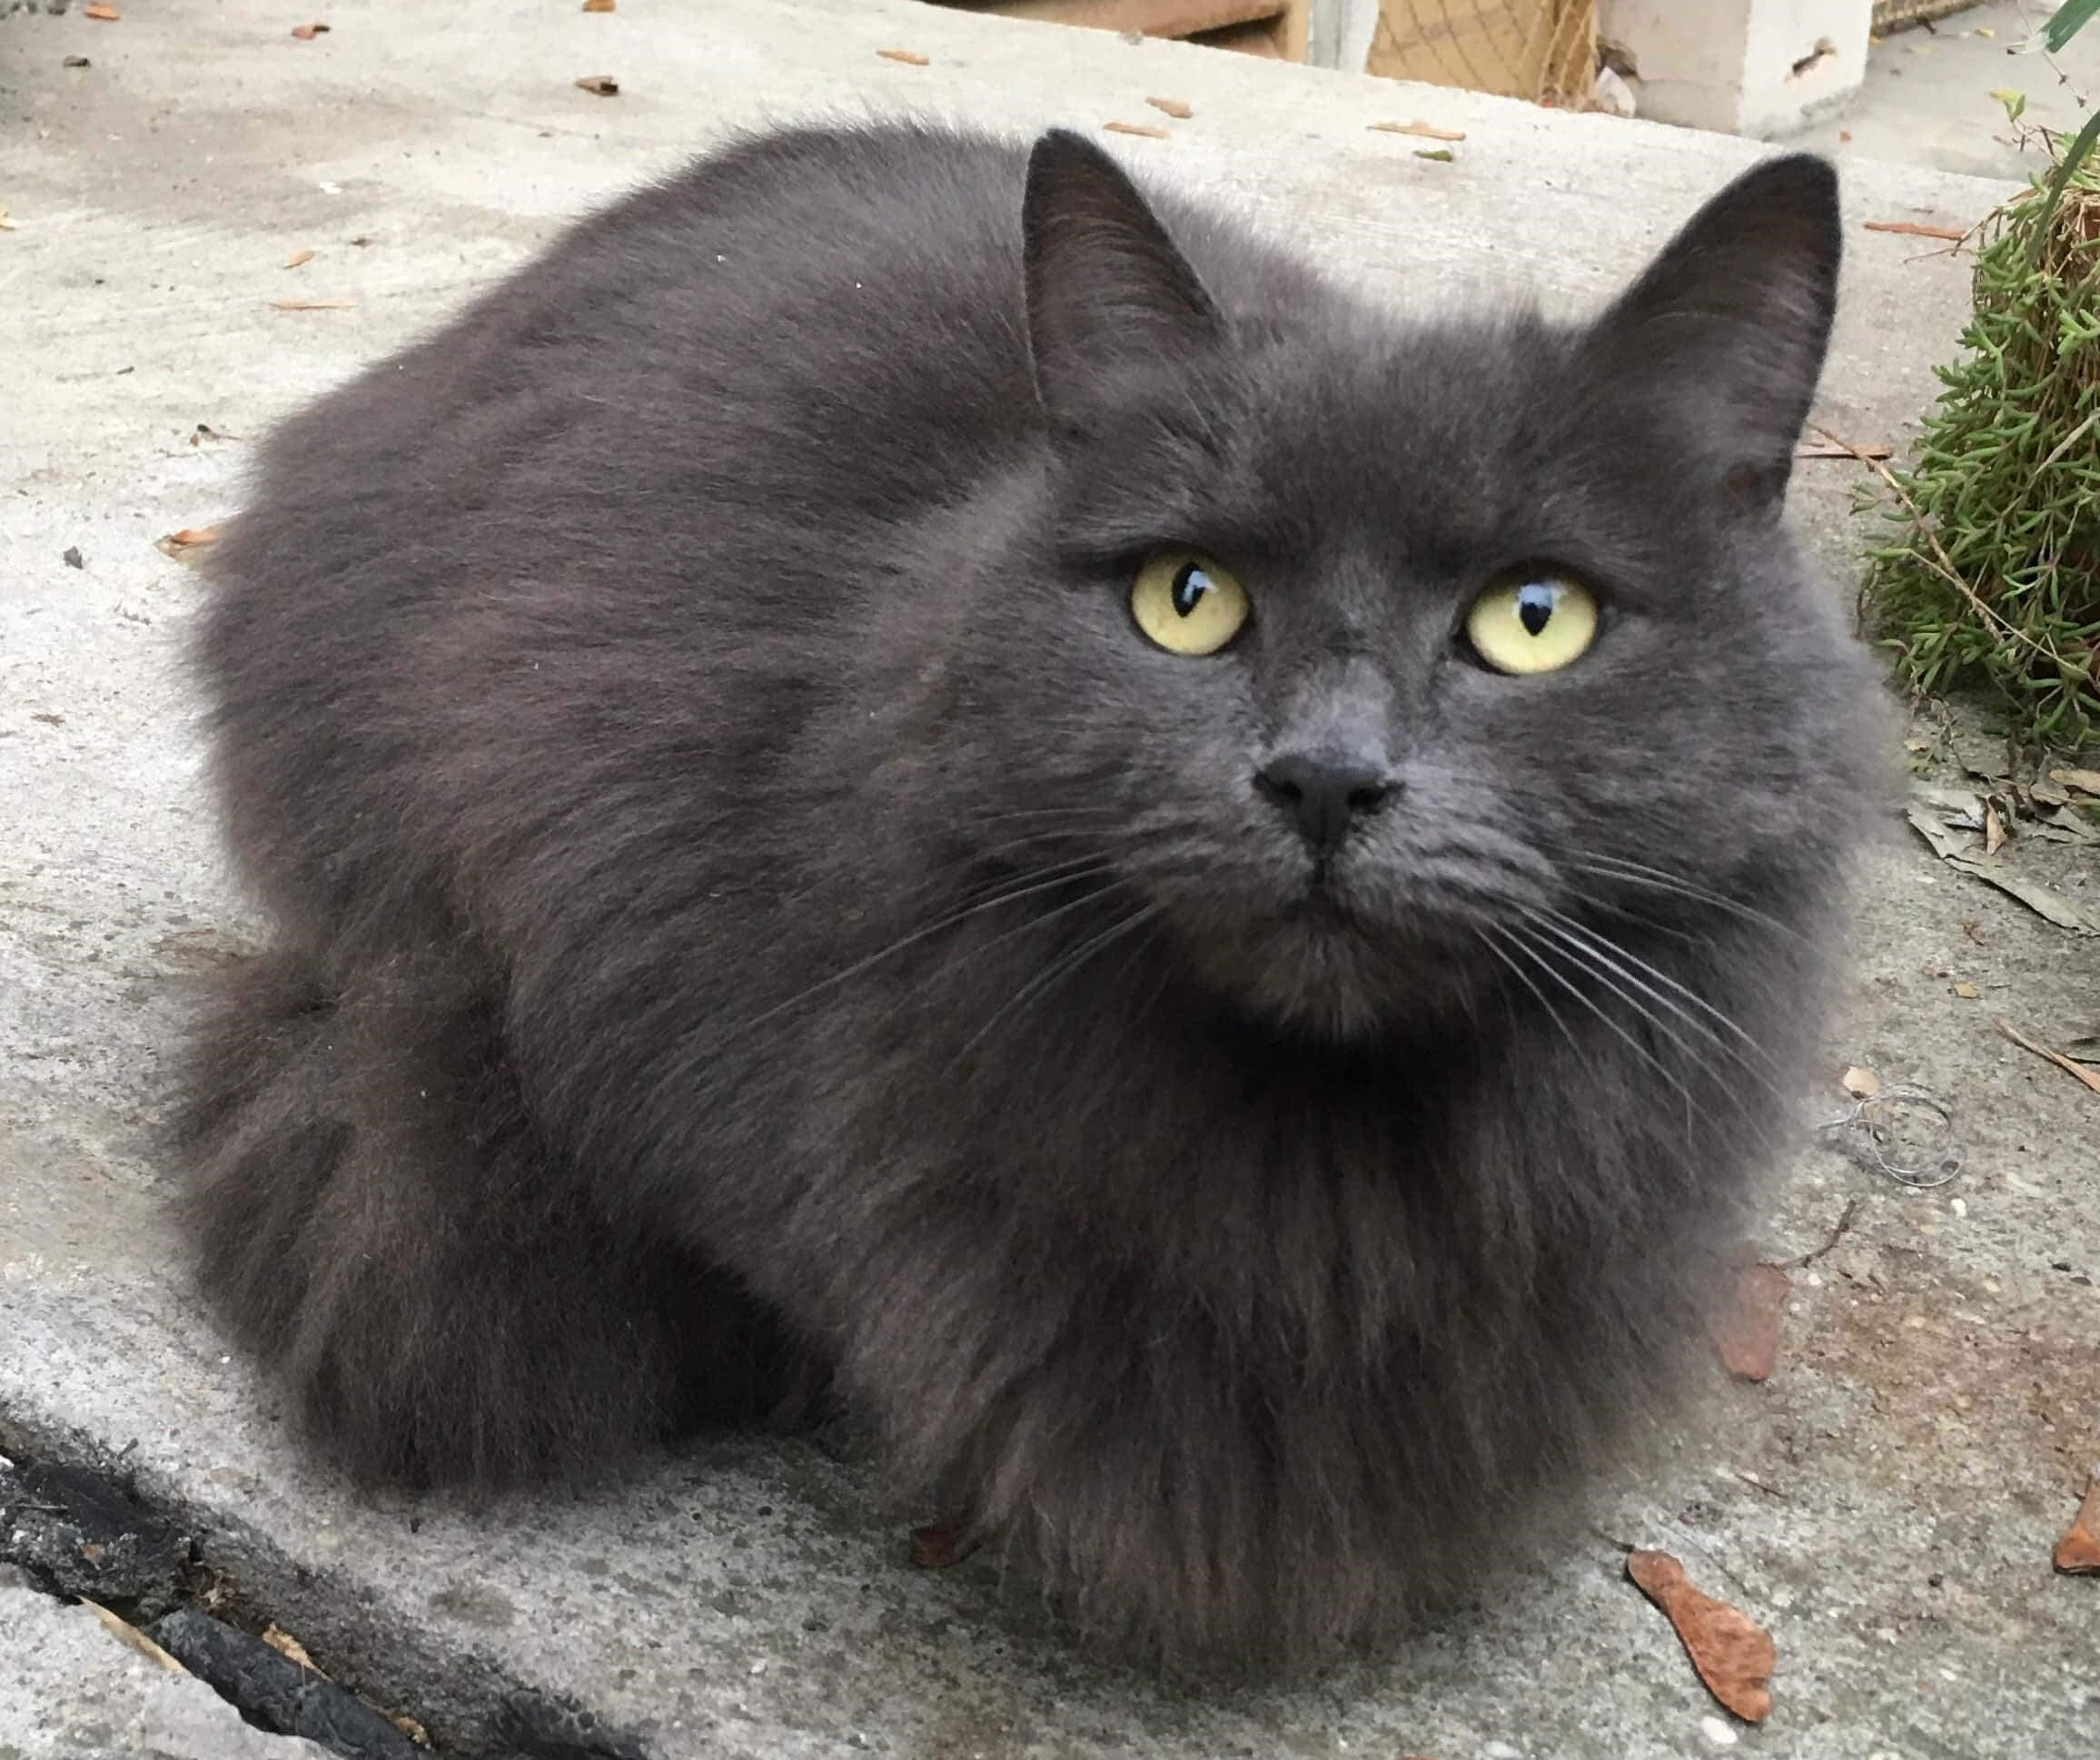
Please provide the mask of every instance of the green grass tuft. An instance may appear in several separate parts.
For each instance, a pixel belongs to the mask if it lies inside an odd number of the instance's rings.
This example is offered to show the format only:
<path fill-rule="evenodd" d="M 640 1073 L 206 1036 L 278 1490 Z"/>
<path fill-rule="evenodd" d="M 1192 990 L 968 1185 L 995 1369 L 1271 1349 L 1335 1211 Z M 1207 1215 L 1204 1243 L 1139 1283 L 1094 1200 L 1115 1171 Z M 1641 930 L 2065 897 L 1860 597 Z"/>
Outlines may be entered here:
<path fill-rule="evenodd" d="M 1988 683 L 2006 700 L 2012 734 L 2023 742 L 2072 752 L 2100 737 L 2100 159 L 2076 149 L 2065 154 L 2047 185 L 2038 183 L 1997 210 L 1979 230 L 1972 320 L 1962 334 L 1963 358 L 1937 371 L 1944 386 L 1909 467 L 1883 472 L 1888 496 L 1870 499 L 1892 530 L 1871 547 L 1862 604 L 1871 628 L 1895 654 L 1899 672 L 1917 691 L 1933 694 L 1962 683 Z"/>

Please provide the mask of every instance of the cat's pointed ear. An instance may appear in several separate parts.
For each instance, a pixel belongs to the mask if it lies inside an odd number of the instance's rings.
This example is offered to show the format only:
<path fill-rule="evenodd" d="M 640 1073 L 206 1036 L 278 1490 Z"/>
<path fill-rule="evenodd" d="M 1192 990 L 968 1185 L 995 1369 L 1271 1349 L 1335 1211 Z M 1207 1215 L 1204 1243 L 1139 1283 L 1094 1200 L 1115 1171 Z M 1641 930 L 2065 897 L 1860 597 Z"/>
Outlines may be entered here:
<path fill-rule="evenodd" d="M 1746 509 L 1776 509 L 1790 475 L 1793 454 L 1818 384 L 1835 309 L 1841 248 L 1837 177 L 1828 162 L 1805 153 L 1769 158 L 1738 177 L 1696 213 L 1631 288 L 1598 321 L 1588 341 L 1609 388 L 1658 416 L 1690 461 L 1709 465 L 1724 492 Z"/>
<path fill-rule="evenodd" d="M 1039 138 L 1029 157 L 1023 213 L 1025 310 L 1033 373 L 1039 400 L 1056 423 L 1072 426 L 1120 380 L 1192 356 L 1216 343 L 1223 321 L 1199 279 L 1129 179 L 1105 153 L 1076 133 L 1055 129 Z"/>

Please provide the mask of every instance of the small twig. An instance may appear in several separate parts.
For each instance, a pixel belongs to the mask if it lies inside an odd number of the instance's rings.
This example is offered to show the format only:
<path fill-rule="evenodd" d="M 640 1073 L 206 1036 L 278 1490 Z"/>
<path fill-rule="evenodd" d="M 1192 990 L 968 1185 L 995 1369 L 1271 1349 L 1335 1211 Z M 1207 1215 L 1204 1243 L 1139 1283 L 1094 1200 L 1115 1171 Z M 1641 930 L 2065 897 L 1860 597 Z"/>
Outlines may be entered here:
<path fill-rule="evenodd" d="M 2015 1043 L 2051 1062 L 2076 1079 L 2095 1093 L 2100 1093 L 2100 1076 L 2070 1058 L 2026 1036 L 2001 1018 L 1995 1023 L 2002 1033 Z"/>
<path fill-rule="evenodd" d="M 1964 230 L 1906 221 L 1869 221 L 1863 222 L 1865 230 L 1910 236 L 1952 241 L 1957 243 L 1966 240 L 1971 229 Z"/>
<path fill-rule="evenodd" d="M 1787 1493 L 1752 1475 L 1740 1469 L 1730 1469 L 1733 1476 L 1759 1492 L 1778 1500 L 1790 1500 Z"/>
<path fill-rule="evenodd" d="M 1777 1270 L 1797 1270 L 1808 1267 L 1830 1252 L 1851 1228 L 1862 1206 L 1862 1200 L 1855 1196 L 1847 1199 L 1839 1216 L 1821 1245 L 1808 1253 L 1788 1261 L 1774 1262 Z"/>
<path fill-rule="evenodd" d="M 1825 428 L 1815 426 L 1815 431 L 1839 446 L 1873 470 L 1900 501 L 1916 529 L 1931 546 L 1934 556 L 1921 559 L 1944 578 L 1988 624 L 2054 663 L 2060 663 L 2053 647 L 2045 646 L 2014 626 L 1986 604 L 1956 570 L 1929 523 L 1887 465 Z"/>

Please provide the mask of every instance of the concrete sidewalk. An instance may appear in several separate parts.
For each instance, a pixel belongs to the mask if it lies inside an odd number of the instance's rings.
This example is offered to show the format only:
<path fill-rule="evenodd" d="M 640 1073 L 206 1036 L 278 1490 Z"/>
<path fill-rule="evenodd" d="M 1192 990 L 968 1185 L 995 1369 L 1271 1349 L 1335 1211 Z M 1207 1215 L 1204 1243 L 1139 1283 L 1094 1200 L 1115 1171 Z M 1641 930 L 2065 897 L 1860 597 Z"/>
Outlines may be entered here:
<path fill-rule="evenodd" d="M 154 540 L 232 511 L 245 437 L 442 317 L 579 213 L 740 124 L 899 109 L 1004 125 L 1145 124 L 1168 137 L 1106 137 L 1131 163 L 1222 195 L 1404 305 L 1477 301 L 1530 284 L 1560 306 L 1594 301 L 1758 147 L 1732 140 L 882 0 L 626 0 L 609 16 L 559 0 L 432 6 L 336 0 L 315 40 L 288 35 L 307 15 L 254 0 L 120 0 L 121 23 L 25 15 L 0 21 L 0 1453 L 122 1467 L 190 1531 L 240 1610 L 293 1631 L 332 1674 L 425 1724 L 446 1755 L 500 1754 L 563 1695 L 659 1760 L 885 1754 L 921 1760 L 1421 1754 L 1440 1760 L 1661 1760 L 1732 1748 L 1793 1760 L 2075 1760 L 2100 1743 L 2100 1582 L 2052 1577 L 2047 1556 L 2100 1444 L 2100 1219 L 2094 1209 L 2095 1096 L 1994 1033 L 2000 1014 L 2056 1043 L 2100 1007 L 2100 943 L 2077 940 L 1887 832 L 1862 900 L 1848 1010 L 1829 1044 L 1828 1112 L 1847 1063 L 1927 1088 L 1952 1107 L 1967 1163 L 1952 1186 L 1917 1192 L 1808 1145 L 1772 1201 L 1762 1244 L 1777 1259 L 1815 1251 L 1856 1199 L 1850 1230 L 1794 1280 L 1777 1372 L 1763 1386 L 1723 1386 L 1661 1468 L 1613 1488 L 1554 1571 L 1480 1620 L 1304 1687 L 1191 1696 L 1079 1661 L 981 1569 L 915 1574 L 857 1474 L 811 1448 L 739 1439 L 690 1449 L 589 1496 L 470 1508 L 447 1498 L 356 1498 L 290 1448 L 262 1390 L 203 1321 L 177 1267 L 147 1136 L 190 975 L 236 948 L 244 925 L 217 864 L 175 648 L 197 600 L 195 577 Z M 1962 322 L 1966 270 L 1928 241 L 1863 230 L 1868 220 L 1969 224 L 2006 186 L 1937 173 L 1848 164 L 1846 301 L 1820 420 L 1854 441 L 1903 441 Z M 1776 1710 L 1758 1730 L 1721 1718 L 1655 1612 L 1623 1580 L 1613 1538 L 1666 1548 L 1777 1636 Z M 1798 511 L 1848 593 L 1850 462 L 1804 463 Z M 1370 124 L 1421 118 L 1467 133 L 1449 164 Z M 2100 902 L 2092 856 L 2046 848 L 2037 873 Z M 0 1726 L 0 1752 L 61 1753 Z M 1193 117 L 1171 122 L 1147 97 L 1184 99 Z"/>

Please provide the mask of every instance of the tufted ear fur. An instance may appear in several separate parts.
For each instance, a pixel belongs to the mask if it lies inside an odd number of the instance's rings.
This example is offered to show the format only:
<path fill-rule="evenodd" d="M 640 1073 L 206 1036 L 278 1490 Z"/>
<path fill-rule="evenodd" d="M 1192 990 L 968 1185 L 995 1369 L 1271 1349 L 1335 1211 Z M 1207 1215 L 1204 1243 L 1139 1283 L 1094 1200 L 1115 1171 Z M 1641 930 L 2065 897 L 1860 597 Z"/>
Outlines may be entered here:
<path fill-rule="evenodd" d="M 1792 455 L 1816 390 L 1834 314 L 1841 250 L 1836 173 L 1826 161 L 1796 153 L 1767 160 L 1738 178 L 1703 206 L 1592 329 L 1585 345 L 1607 400 L 1631 398 L 1646 420 L 1659 421 L 1691 463 L 1707 467 L 1719 489 L 1745 509 L 1776 510 L 1790 475 Z"/>
<path fill-rule="evenodd" d="M 1040 137 L 1029 159 L 1023 213 L 1025 309 L 1032 367 L 1038 398 L 1055 424 L 1069 428 L 1118 381 L 1201 352 L 1219 341 L 1223 321 L 1199 279 L 1129 179 L 1105 153 L 1075 132 L 1055 129 Z"/>

